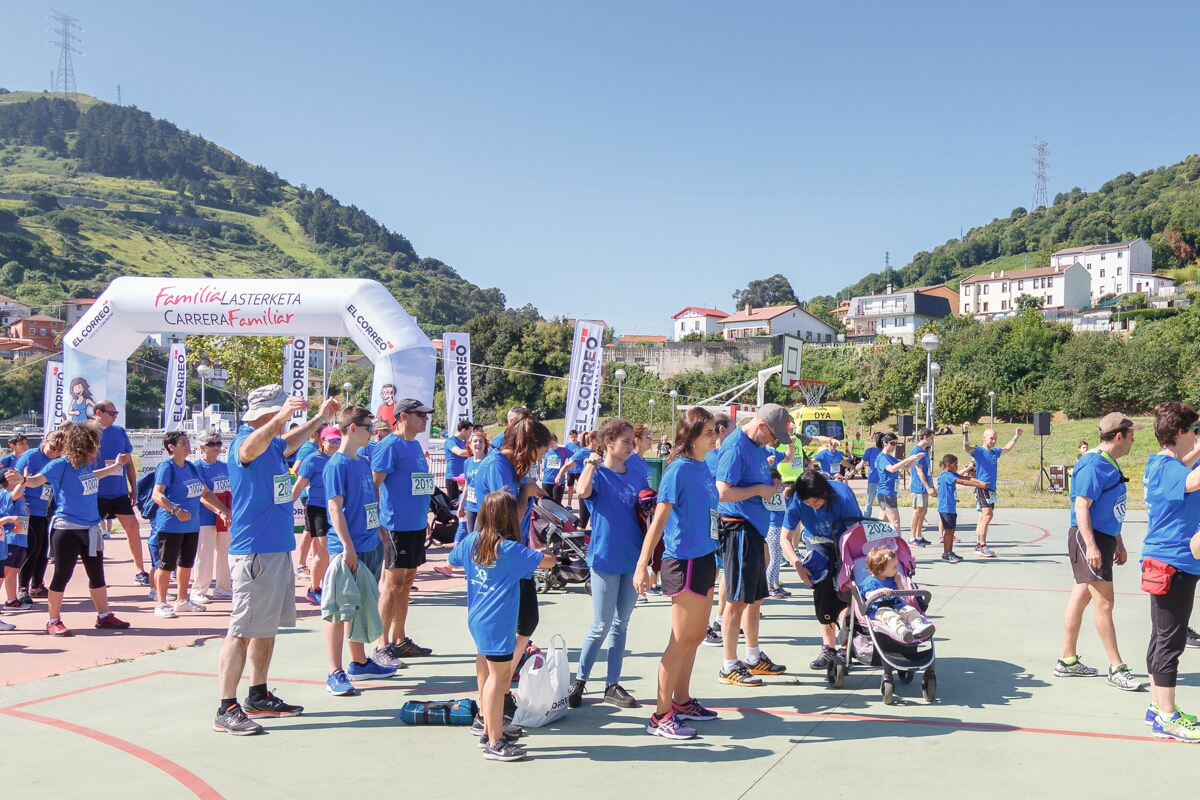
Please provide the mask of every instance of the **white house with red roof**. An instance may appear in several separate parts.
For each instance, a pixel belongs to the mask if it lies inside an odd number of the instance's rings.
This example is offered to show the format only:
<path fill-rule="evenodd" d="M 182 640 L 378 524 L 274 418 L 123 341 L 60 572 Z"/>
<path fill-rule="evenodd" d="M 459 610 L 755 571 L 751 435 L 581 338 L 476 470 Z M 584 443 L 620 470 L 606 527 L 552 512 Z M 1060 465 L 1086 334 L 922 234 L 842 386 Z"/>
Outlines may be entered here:
<path fill-rule="evenodd" d="M 797 305 L 788 305 L 757 308 L 748 305 L 743 309 L 721 320 L 722 332 L 726 340 L 745 338 L 755 336 L 791 335 L 808 342 L 833 343 L 838 331 Z"/>
<path fill-rule="evenodd" d="M 685 335 L 696 333 L 707 335 L 721 332 L 721 321 L 730 315 L 717 309 L 689 306 L 672 316 L 674 323 L 674 330 L 673 341 L 681 341 Z"/>

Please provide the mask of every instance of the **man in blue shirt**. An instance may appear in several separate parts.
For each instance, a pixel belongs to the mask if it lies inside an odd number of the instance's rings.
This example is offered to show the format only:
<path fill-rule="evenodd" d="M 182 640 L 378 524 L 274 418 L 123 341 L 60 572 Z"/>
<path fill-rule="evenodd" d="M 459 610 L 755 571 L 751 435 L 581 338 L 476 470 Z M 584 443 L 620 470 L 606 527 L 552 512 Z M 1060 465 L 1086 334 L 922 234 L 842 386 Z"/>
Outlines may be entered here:
<path fill-rule="evenodd" d="M 934 439 L 934 431 L 929 428 L 922 428 L 916 435 L 917 444 L 909 455 L 925 454 L 925 458 L 918 460 L 911 468 L 911 479 L 910 483 L 912 504 L 911 531 L 910 545 L 925 547 L 931 543 L 923 537 L 923 524 L 929 508 L 930 498 L 936 498 L 938 493 L 931 474 L 931 462 Z"/>
<path fill-rule="evenodd" d="M 843 454 L 839 451 L 840 444 L 839 440 L 831 438 L 826 442 L 826 447 L 816 453 L 813 458 L 820 466 L 822 472 L 832 478 L 841 476 L 841 465 L 844 459 Z"/>
<path fill-rule="evenodd" d="M 962 428 L 964 449 L 975 461 L 975 478 L 987 484 L 988 489 L 976 489 L 977 505 L 980 511 L 977 527 L 976 555 L 985 558 L 995 558 L 995 553 L 986 545 L 987 534 L 997 500 L 996 487 L 999 457 L 1013 449 L 1023 432 L 1023 428 L 1017 427 L 1011 440 L 1002 448 L 996 447 L 997 433 L 992 427 L 985 430 L 983 436 L 983 446 L 971 446 L 969 439 L 970 422 L 964 422 Z"/>
<path fill-rule="evenodd" d="M 303 707 L 286 704 L 267 689 L 267 676 L 278 628 L 295 626 L 295 580 L 291 553 L 294 548 L 291 478 L 284 457 L 293 452 L 339 410 L 336 398 L 327 398 L 314 418 L 284 433 L 284 427 L 297 411 L 308 410 L 306 399 L 290 396 L 278 383 L 254 389 L 248 396 L 248 408 L 229 448 L 228 465 L 232 498 L 230 556 L 233 595 L 229 631 L 222 644 L 218 668 L 221 702 L 212 729 L 237 735 L 259 734 L 263 729 L 250 717 L 280 717 L 300 715 Z M 244 705 L 237 704 L 236 690 L 248 657 L 251 664 L 249 696 Z"/>
<path fill-rule="evenodd" d="M 446 491 L 451 503 L 455 503 L 461 492 L 460 483 L 455 479 L 463 475 L 465 462 L 470 455 L 466 442 L 468 436 L 472 428 L 472 423 L 467 420 L 459 420 L 456 435 L 446 437 L 444 442 L 445 464 L 445 470 L 444 474 Z"/>
<path fill-rule="evenodd" d="M 115 518 L 124 530 L 135 568 L 135 582 L 141 586 L 150 586 L 150 578 L 144 567 L 139 523 L 134 514 L 133 506 L 136 501 L 136 471 L 131 459 L 120 473 L 99 480 L 98 509 L 102 521 Z M 94 405 L 94 417 L 100 428 L 100 449 L 91 469 L 95 470 L 117 463 L 118 455 L 132 453 L 132 444 L 124 428 L 116 423 L 118 412 L 114 403 L 109 400 L 102 400 Z"/>
<path fill-rule="evenodd" d="M 1113 620 L 1113 565 L 1124 565 L 1129 557 L 1121 537 L 1126 507 L 1126 479 L 1116 461 L 1129 453 L 1134 440 L 1134 431 L 1145 428 L 1118 411 L 1105 416 L 1099 424 L 1100 444 L 1077 461 L 1070 485 L 1072 504 L 1067 549 L 1074 576 L 1074 583 L 1064 617 L 1065 627 L 1062 656 L 1055 666 L 1054 673 L 1057 677 L 1095 676 L 1098 671 L 1083 664 L 1078 658 L 1077 647 L 1084 611 L 1090 602 L 1095 601 L 1094 620 L 1098 635 L 1109 659 L 1108 682 L 1118 688 L 1136 692 L 1142 687 L 1120 657 Z"/>
<path fill-rule="evenodd" d="M 574 466 L 566 473 L 565 480 L 566 489 L 564 506 L 570 510 L 573 500 L 575 484 L 582 471 L 582 465 Z M 564 445 L 567 455 L 567 461 L 571 460 L 582 448 L 579 438 L 579 432 L 572 428 L 568 433 L 569 441 Z"/>

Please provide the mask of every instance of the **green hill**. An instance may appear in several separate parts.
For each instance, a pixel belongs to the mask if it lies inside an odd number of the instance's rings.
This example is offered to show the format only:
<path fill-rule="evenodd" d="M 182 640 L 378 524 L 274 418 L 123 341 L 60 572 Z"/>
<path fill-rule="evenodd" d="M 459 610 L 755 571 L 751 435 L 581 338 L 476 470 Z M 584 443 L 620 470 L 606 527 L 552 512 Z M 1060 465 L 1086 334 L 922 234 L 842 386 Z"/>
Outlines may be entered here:
<path fill-rule="evenodd" d="M 356 206 L 345 206 L 322 190 L 294 186 L 270 171 L 134 107 L 117 106 L 83 95 L 60 96 L 0 90 L 0 292 L 35 306 L 50 306 L 67 297 L 94 297 L 115 277 L 126 275 L 173 275 L 190 277 L 359 277 L 379 280 L 432 335 L 504 307 L 505 298 L 497 288 L 480 289 L 438 259 L 419 256 L 407 238 L 386 228 Z"/>

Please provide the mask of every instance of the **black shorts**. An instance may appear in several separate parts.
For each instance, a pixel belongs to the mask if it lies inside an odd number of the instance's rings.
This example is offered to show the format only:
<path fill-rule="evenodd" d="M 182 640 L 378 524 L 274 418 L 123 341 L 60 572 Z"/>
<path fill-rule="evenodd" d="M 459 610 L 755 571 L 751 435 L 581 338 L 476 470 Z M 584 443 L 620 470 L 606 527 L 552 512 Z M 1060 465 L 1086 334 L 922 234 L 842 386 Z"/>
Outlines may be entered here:
<path fill-rule="evenodd" d="M 4 567 L 19 570 L 24 564 L 26 557 L 27 548 L 21 545 L 9 544 L 7 557 L 4 563 Z"/>
<path fill-rule="evenodd" d="M 120 496 L 111 498 L 99 497 L 97 500 L 98 511 L 101 519 L 113 519 L 119 516 L 134 515 L 132 504 L 128 495 L 122 495 Z"/>
<path fill-rule="evenodd" d="M 327 508 L 323 506 L 305 504 L 305 512 L 306 530 L 314 537 L 327 537 L 330 530 L 327 513 Z"/>
<path fill-rule="evenodd" d="M 832 572 L 823 580 L 814 585 L 813 590 L 814 609 L 818 622 L 822 624 L 832 624 L 837 622 L 842 611 L 848 607 L 848 603 L 841 598 L 836 590 L 834 573 Z"/>
<path fill-rule="evenodd" d="M 893 509 L 898 509 L 898 498 L 894 495 L 882 495 L 876 494 L 876 501 L 880 508 Z"/>
<path fill-rule="evenodd" d="M 517 625 L 517 636 L 531 637 L 538 626 L 540 619 L 536 583 L 531 579 L 521 579 L 519 583 L 519 607 Z"/>
<path fill-rule="evenodd" d="M 766 577 L 766 541 L 749 522 L 744 521 L 739 524 L 721 523 L 723 565 L 727 601 L 751 604 L 765 599 L 769 593 Z"/>
<path fill-rule="evenodd" d="M 415 569 L 426 562 L 425 547 L 426 532 L 424 529 L 416 531 L 392 531 L 385 528 L 381 528 L 384 533 L 384 568 L 389 569 Z"/>
<path fill-rule="evenodd" d="M 939 512 L 939 515 L 943 528 L 952 531 L 957 529 L 957 512 Z"/>
<path fill-rule="evenodd" d="M 166 571 L 172 570 L 177 567 L 183 569 L 191 569 L 194 565 L 198 548 L 199 532 L 177 533 L 158 531 L 159 552 L 156 564 L 157 568 Z"/>
<path fill-rule="evenodd" d="M 1067 552 L 1073 572 L 1075 583 L 1080 584 L 1095 582 L 1112 582 L 1116 538 L 1096 531 L 1092 535 L 1101 554 L 1101 565 L 1098 570 L 1091 567 L 1086 561 L 1086 544 L 1077 527 L 1073 526 L 1068 530 L 1068 543 Z"/>
<path fill-rule="evenodd" d="M 452 478 L 448 477 L 445 479 L 446 493 L 451 503 L 455 503 L 460 495 L 463 493 L 460 483 Z"/>
<path fill-rule="evenodd" d="M 577 479 L 580 477 L 581 473 L 567 473 L 566 477 L 566 485 L 573 487 L 576 483 Z"/>
<path fill-rule="evenodd" d="M 498 663 L 509 663 L 513 660 L 512 653 L 505 655 L 484 655 L 484 657 L 487 662 Z"/>
<path fill-rule="evenodd" d="M 663 558 L 660 573 L 663 594 L 667 597 L 674 597 L 686 592 L 702 597 L 708 597 L 716 583 L 717 573 L 716 556 L 711 553 L 694 559 L 685 559 Z"/>

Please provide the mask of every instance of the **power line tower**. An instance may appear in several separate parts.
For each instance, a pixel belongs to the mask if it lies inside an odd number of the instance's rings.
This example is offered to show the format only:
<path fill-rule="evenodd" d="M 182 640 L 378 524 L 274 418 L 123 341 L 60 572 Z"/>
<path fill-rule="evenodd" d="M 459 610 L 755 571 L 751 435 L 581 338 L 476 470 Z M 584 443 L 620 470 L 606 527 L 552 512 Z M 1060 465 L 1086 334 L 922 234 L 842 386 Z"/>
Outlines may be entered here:
<path fill-rule="evenodd" d="M 1035 189 L 1033 203 L 1031 211 L 1039 207 L 1045 207 L 1049 205 L 1047 190 L 1048 157 L 1049 153 L 1047 143 L 1039 137 L 1035 137 L 1034 147 L 1035 151 L 1034 163 Z"/>
<path fill-rule="evenodd" d="M 65 100 L 69 93 L 77 92 L 72 55 L 74 54 L 83 55 L 82 51 L 75 49 L 73 43 L 83 43 L 72 31 L 83 31 L 77 23 L 79 20 L 52 9 L 54 15 L 48 18 L 58 23 L 58 27 L 49 31 L 58 34 L 60 40 L 53 42 L 48 42 L 60 49 L 59 65 L 55 80 L 54 91 L 62 93 Z"/>

